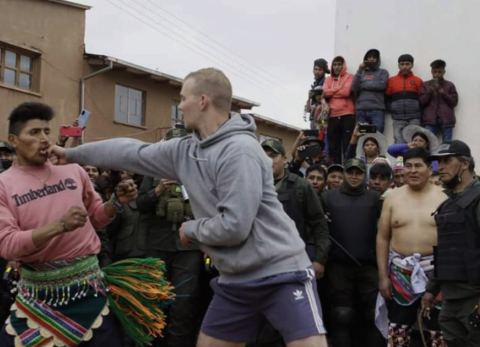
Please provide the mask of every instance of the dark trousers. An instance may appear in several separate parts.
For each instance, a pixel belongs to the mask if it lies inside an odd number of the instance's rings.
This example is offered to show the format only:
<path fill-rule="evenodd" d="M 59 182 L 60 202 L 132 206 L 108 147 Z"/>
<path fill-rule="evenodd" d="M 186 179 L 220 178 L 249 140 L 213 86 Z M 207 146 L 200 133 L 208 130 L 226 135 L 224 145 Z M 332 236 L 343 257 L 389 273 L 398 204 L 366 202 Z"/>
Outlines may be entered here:
<path fill-rule="evenodd" d="M 9 296 L 8 288 L 6 284 L 7 283 L 3 281 L 3 277 L 7 262 L 4 259 L 0 258 L 0 282 L 1 280 L 0 287 L 0 326 L 2 326 L 9 314 L 9 309 L 11 305 L 10 294 Z"/>
<path fill-rule="evenodd" d="M 347 116 L 335 117 L 330 117 L 328 123 L 328 140 L 329 152 L 331 160 L 335 163 L 342 164 L 343 154 L 345 153 L 351 138 L 353 130 L 355 126 L 355 115 L 345 115 Z"/>
<path fill-rule="evenodd" d="M 373 347 L 382 347 L 386 346 L 386 341 L 376 327 L 374 323 L 376 298 L 378 291 L 378 274 L 376 266 L 372 265 L 364 265 L 360 267 L 354 264 L 338 263 L 331 261 L 327 263 L 326 272 L 327 295 L 329 304 L 327 319 L 329 330 L 329 336 L 333 347 L 362 347 L 366 346 Z"/>
<path fill-rule="evenodd" d="M 468 322 L 468 318 L 474 309 L 475 305 L 479 304 L 480 298 L 479 295 L 463 299 L 444 299 L 439 319 L 440 326 L 444 335 L 444 338 L 449 347 L 476 347 L 480 346 L 480 328 L 473 328 Z"/>
<path fill-rule="evenodd" d="M 159 257 L 165 262 L 167 271 L 167 277 L 174 287 L 176 296 L 174 303 L 171 305 L 167 313 L 167 326 L 164 335 L 165 337 L 156 342 L 156 346 L 181 347 L 186 347 L 195 346 L 196 340 L 200 325 L 199 309 L 200 283 L 200 278 L 203 262 L 203 256 L 201 252 L 193 250 L 194 251 L 179 251 L 175 252 L 161 251 L 154 251 L 150 252 L 150 256 Z"/>
<path fill-rule="evenodd" d="M 409 341 L 408 347 L 423 347 L 422 337 L 419 329 L 421 326 L 423 330 L 423 334 L 428 346 L 432 346 L 432 333 L 440 334 L 440 327 L 438 322 L 439 310 L 435 307 L 430 313 L 430 318 L 422 317 L 422 327 L 418 322 L 418 315 L 421 304 L 421 298 L 408 306 L 403 306 L 392 300 L 387 300 L 388 316 L 390 323 L 390 330 L 389 334 L 393 347 L 402 346 L 404 341 Z M 400 337 L 401 344 L 396 340 Z"/>
<path fill-rule="evenodd" d="M 120 347 L 124 346 L 124 341 L 122 331 L 120 324 L 116 319 L 112 313 L 107 316 L 103 318 L 103 324 L 98 328 L 93 330 L 93 336 L 91 340 L 80 344 L 79 347 L 103 347 L 107 346 L 112 347 Z M 14 337 L 7 334 L 4 327 L 0 334 L 0 347 L 14 347 Z"/>

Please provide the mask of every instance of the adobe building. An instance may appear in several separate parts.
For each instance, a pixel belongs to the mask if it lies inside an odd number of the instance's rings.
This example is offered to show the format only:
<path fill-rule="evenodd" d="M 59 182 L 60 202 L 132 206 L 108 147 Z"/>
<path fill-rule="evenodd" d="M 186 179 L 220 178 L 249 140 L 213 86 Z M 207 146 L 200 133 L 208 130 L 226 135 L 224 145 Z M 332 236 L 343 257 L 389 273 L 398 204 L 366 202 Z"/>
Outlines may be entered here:
<path fill-rule="evenodd" d="M 175 124 L 183 121 L 181 113 L 178 109 L 182 79 L 167 74 L 130 63 L 117 58 L 92 54 L 85 54 L 84 74 L 80 99 L 86 109 L 90 110 L 91 116 L 85 134 L 85 141 L 91 141 L 121 136 L 133 137 L 144 141 L 153 142 L 160 140 L 168 130 Z M 258 104 L 254 102 L 234 96 L 231 110 L 239 112 L 243 109 L 249 110 Z"/>
<path fill-rule="evenodd" d="M 83 136 L 85 142 L 121 136 L 131 137 L 150 142 L 159 141 L 173 124 L 183 121 L 178 108 L 180 91 L 183 79 L 112 57 L 85 53 L 84 39 L 85 31 L 85 12 L 91 7 L 64 0 L 0 0 L 0 100 L 1 128 L 0 139 L 7 139 L 8 114 L 19 104 L 26 101 L 39 101 L 51 105 L 57 114 L 52 124 L 52 130 L 55 137 L 61 125 L 73 123 L 83 108 L 92 113 Z M 288 151 L 298 134 L 299 129 L 266 117 L 254 114 L 258 129 L 257 134 L 260 140 L 271 137 L 283 140 Z M 250 110 L 260 104 L 235 96 L 233 97 L 232 111 Z"/>
<path fill-rule="evenodd" d="M 0 139 L 6 139 L 7 133 L 8 115 L 15 106 L 26 101 L 37 101 L 46 103 L 52 106 L 57 114 L 52 129 L 57 129 L 60 124 L 67 123 L 78 116 L 80 108 L 79 82 L 83 72 L 83 61 L 85 26 L 85 11 L 90 7 L 62 0 L 0 0 L 0 115 L 0 127 Z"/>

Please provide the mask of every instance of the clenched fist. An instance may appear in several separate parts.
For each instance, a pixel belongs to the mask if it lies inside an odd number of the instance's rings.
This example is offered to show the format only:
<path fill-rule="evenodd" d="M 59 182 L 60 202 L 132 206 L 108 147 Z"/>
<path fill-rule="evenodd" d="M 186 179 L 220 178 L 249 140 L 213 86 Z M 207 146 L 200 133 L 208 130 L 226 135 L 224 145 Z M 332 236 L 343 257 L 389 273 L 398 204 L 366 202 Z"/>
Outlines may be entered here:
<path fill-rule="evenodd" d="M 84 226 L 88 219 L 88 215 L 87 211 L 83 208 L 75 206 L 70 208 L 66 214 L 61 218 L 61 222 L 63 223 L 64 231 L 69 232 Z"/>
<path fill-rule="evenodd" d="M 126 204 L 135 199 L 136 199 L 137 195 L 137 189 L 136 185 L 132 179 L 122 180 L 116 187 L 115 190 L 115 194 L 118 200 L 121 204 Z"/>

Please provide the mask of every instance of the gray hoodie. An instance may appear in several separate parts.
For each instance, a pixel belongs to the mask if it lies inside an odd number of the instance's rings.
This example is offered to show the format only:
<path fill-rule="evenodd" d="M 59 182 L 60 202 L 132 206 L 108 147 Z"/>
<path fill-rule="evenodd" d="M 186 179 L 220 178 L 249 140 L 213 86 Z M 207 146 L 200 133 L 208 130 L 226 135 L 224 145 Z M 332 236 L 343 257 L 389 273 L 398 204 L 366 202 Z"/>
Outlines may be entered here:
<path fill-rule="evenodd" d="M 255 136 L 256 127 L 252 116 L 235 114 L 213 134 L 204 140 L 199 139 L 195 134 L 182 138 L 150 144 L 131 139 L 121 138 L 86 144 L 66 151 L 68 161 L 97 166 L 102 168 L 121 169 L 149 176 L 173 179 L 182 183 L 187 190 L 195 219 L 185 223 L 185 232 L 187 236 L 197 241 L 204 252 L 210 255 L 219 272 L 221 282 L 244 282 L 276 274 L 304 269 L 311 265 L 305 250 L 305 246 L 299 235 L 294 223 L 285 213 L 274 189 L 271 160 L 265 154 Z"/>
<path fill-rule="evenodd" d="M 376 110 L 385 111 L 385 91 L 387 87 L 389 75 L 387 70 L 380 68 L 381 61 L 380 58 L 380 52 L 375 49 L 370 49 L 365 55 L 364 62 L 370 54 L 375 54 L 377 58 L 377 62 L 376 66 L 370 67 L 357 71 L 353 79 L 352 86 L 352 91 L 356 100 L 355 109 L 361 111 L 371 111 Z"/>

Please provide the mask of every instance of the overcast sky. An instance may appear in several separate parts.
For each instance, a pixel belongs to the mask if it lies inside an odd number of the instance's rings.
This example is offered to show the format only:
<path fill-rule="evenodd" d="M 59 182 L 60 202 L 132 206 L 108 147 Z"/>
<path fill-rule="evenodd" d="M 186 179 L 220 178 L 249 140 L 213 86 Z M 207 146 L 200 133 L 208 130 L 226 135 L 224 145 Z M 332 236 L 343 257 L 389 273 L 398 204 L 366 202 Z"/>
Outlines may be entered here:
<path fill-rule="evenodd" d="M 330 62 L 333 53 L 334 37 L 335 0 L 201 0 L 78 0 L 93 7 L 87 12 L 86 35 L 86 52 L 112 56 L 182 78 L 188 73 L 200 68 L 213 66 L 222 69 L 232 81 L 234 95 L 262 103 L 254 111 L 262 115 L 301 127 L 307 126 L 302 119 L 305 100 L 312 78 L 313 59 L 324 56 Z"/>

